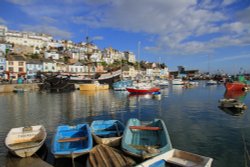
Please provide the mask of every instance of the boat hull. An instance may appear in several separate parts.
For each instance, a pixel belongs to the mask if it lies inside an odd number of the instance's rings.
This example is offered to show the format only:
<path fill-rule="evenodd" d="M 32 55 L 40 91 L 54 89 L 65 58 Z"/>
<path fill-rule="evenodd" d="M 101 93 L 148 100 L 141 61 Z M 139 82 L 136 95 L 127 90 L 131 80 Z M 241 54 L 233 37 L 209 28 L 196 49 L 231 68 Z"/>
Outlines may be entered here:
<path fill-rule="evenodd" d="M 75 126 L 70 126 L 66 125 L 57 127 L 57 131 L 53 139 L 51 151 L 55 158 L 75 158 L 82 155 L 86 154 L 92 149 L 93 145 L 93 143 L 91 133 L 88 124 L 79 124 Z"/>
<path fill-rule="evenodd" d="M 11 129 L 7 136 L 5 140 L 5 144 L 11 153 L 22 158 L 31 156 L 41 148 L 41 147 L 44 143 L 47 136 L 47 134 L 45 128 L 41 125 L 38 125 L 34 126 L 30 126 L 29 128 L 31 129 L 27 130 L 24 129 L 28 127 L 22 127 L 16 128 Z"/>
<path fill-rule="evenodd" d="M 92 135 L 94 139 L 97 144 L 102 144 L 114 147 L 115 146 L 119 146 L 120 144 L 123 133 L 125 127 L 124 126 L 120 121 L 116 120 L 95 120 L 97 121 L 93 121 L 90 127 L 91 129 Z"/>
<path fill-rule="evenodd" d="M 133 118 L 128 120 L 124 133 L 122 140 L 122 150 L 127 153 L 133 156 L 143 159 L 149 158 L 163 153 L 172 149 L 172 145 L 169 137 L 167 129 L 163 121 L 159 119 L 156 119 L 150 122 L 142 122 L 137 119 Z"/>
<path fill-rule="evenodd" d="M 246 85 L 246 84 L 239 82 L 226 82 L 225 84 L 226 90 L 231 91 L 243 91 L 245 89 Z"/>
<path fill-rule="evenodd" d="M 102 90 L 108 90 L 109 89 L 109 85 L 105 84 L 98 84 L 100 85 L 94 84 L 79 84 L 79 90 L 82 91 L 87 91 Z"/>
<path fill-rule="evenodd" d="M 126 88 L 128 92 L 135 94 L 145 94 L 150 93 L 157 92 L 161 89 L 157 87 L 153 87 L 148 89 L 144 89 L 130 88 Z"/>
<path fill-rule="evenodd" d="M 202 156 L 197 154 L 195 154 L 188 152 L 176 149 L 173 149 L 169 151 L 158 156 L 152 158 L 136 166 L 137 167 L 147 167 L 170 166 L 178 166 L 189 167 L 193 166 L 200 167 L 211 167 L 212 165 L 213 159 L 209 157 Z"/>

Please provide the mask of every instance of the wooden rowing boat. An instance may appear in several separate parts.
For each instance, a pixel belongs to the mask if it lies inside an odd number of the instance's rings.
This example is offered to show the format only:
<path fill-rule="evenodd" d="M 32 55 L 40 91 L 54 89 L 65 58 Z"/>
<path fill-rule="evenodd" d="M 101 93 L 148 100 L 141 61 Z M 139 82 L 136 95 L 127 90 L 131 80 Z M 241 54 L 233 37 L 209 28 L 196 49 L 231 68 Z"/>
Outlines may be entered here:
<path fill-rule="evenodd" d="M 176 149 L 172 149 L 172 150 L 157 156 L 145 161 L 135 167 L 165 167 L 169 166 L 184 167 L 211 167 L 213 159 L 211 158 L 188 152 Z"/>
<path fill-rule="evenodd" d="M 36 125 L 34 126 L 24 127 L 12 128 L 9 132 L 5 140 L 5 144 L 8 149 L 9 149 L 11 153 L 20 157 L 28 157 L 33 155 L 44 143 L 47 136 L 46 130 L 45 129 L 43 125 Z"/>
<path fill-rule="evenodd" d="M 90 127 L 91 129 L 92 135 L 94 139 L 97 144 L 103 144 L 111 146 L 119 146 L 120 144 L 123 133 L 123 132 L 125 128 L 124 124 L 117 120 L 96 120 L 92 122 Z"/>
<path fill-rule="evenodd" d="M 131 155 L 142 158 L 143 159 L 149 158 L 163 153 L 168 151 L 172 149 L 172 145 L 169 137 L 167 129 L 163 120 L 159 119 L 156 119 L 152 121 L 148 122 L 143 122 L 135 118 L 133 118 L 128 120 L 124 133 L 122 141 L 122 150 Z"/>
<path fill-rule="evenodd" d="M 89 158 L 87 160 L 87 167 L 127 167 L 131 167 L 135 165 L 136 163 L 133 159 L 125 155 L 124 154 L 123 152 L 114 148 L 110 147 L 106 145 L 101 144 L 96 146 L 91 150 L 89 154 Z"/>
<path fill-rule="evenodd" d="M 58 127 L 52 143 L 52 148 L 51 150 L 55 157 L 56 158 L 75 158 L 82 155 L 87 153 L 92 149 L 93 145 L 93 143 L 91 133 L 88 124 L 77 124 L 79 125 L 73 126 L 64 125 Z"/>

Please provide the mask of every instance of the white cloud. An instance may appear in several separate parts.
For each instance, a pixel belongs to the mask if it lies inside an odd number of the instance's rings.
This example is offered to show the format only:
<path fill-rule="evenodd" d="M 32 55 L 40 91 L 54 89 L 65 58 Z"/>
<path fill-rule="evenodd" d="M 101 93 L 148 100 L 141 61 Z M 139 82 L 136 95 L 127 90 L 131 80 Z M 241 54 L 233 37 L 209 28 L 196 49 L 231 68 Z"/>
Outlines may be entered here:
<path fill-rule="evenodd" d="M 7 21 L 2 18 L 0 18 L 0 24 L 5 24 L 3 25 L 7 24 Z"/>
<path fill-rule="evenodd" d="M 68 39 L 69 39 L 73 36 L 72 35 L 70 32 L 66 31 L 63 30 L 53 26 L 43 25 L 36 25 L 38 26 L 30 25 L 23 25 L 22 28 L 24 31 L 29 31 L 41 33 L 49 34 L 57 38 Z"/>

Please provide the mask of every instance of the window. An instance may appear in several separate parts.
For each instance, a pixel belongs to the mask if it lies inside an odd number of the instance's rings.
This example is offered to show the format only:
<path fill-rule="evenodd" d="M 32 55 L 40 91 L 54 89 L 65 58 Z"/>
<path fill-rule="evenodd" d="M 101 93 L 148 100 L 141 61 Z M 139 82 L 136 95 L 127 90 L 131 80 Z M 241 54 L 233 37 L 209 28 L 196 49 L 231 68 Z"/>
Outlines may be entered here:
<path fill-rule="evenodd" d="M 24 62 L 18 62 L 19 67 L 20 66 L 23 66 L 24 64 Z"/>
<path fill-rule="evenodd" d="M 18 72 L 23 72 L 23 68 L 20 67 L 18 70 L 20 71 Z"/>
<path fill-rule="evenodd" d="M 4 67 L 2 66 L 0 66 L 0 70 L 4 70 Z"/>
<path fill-rule="evenodd" d="M 13 69 L 13 67 L 9 67 L 9 71 L 11 72 L 15 71 Z"/>
<path fill-rule="evenodd" d="M 8 65 L 14 65 L 14 64 L 11 60 L 10 62 L 9 60 Z"/>

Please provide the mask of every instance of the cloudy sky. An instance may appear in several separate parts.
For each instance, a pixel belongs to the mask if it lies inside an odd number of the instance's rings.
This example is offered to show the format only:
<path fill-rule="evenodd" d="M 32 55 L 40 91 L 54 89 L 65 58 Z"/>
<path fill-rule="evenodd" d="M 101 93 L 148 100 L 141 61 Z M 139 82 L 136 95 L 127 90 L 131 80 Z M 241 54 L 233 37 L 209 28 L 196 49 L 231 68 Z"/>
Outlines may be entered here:
<path fill-rule="evenodd" d="M 135 53 L 140 60 L 155 62 L 163 62 L 167 64 L 171 70 L 176 70 L 178 65 L 182 65 L 188 69 L 196 69 L 213 72 L 222 71 L 233 73 L 237 73 L 241 70 L 242 71 L 250 72 L 250 0 L 49 0 L 1 0 L 0 11 L 0 25 L 5 25 L 12 30 L 41 32 L 49 34 L 58 39 L 67 39 L 76 42 L 84 41 L 87 34 L 101 49 L 111 46 L 116 49 L 123 51 L 129 50 Z"/>

